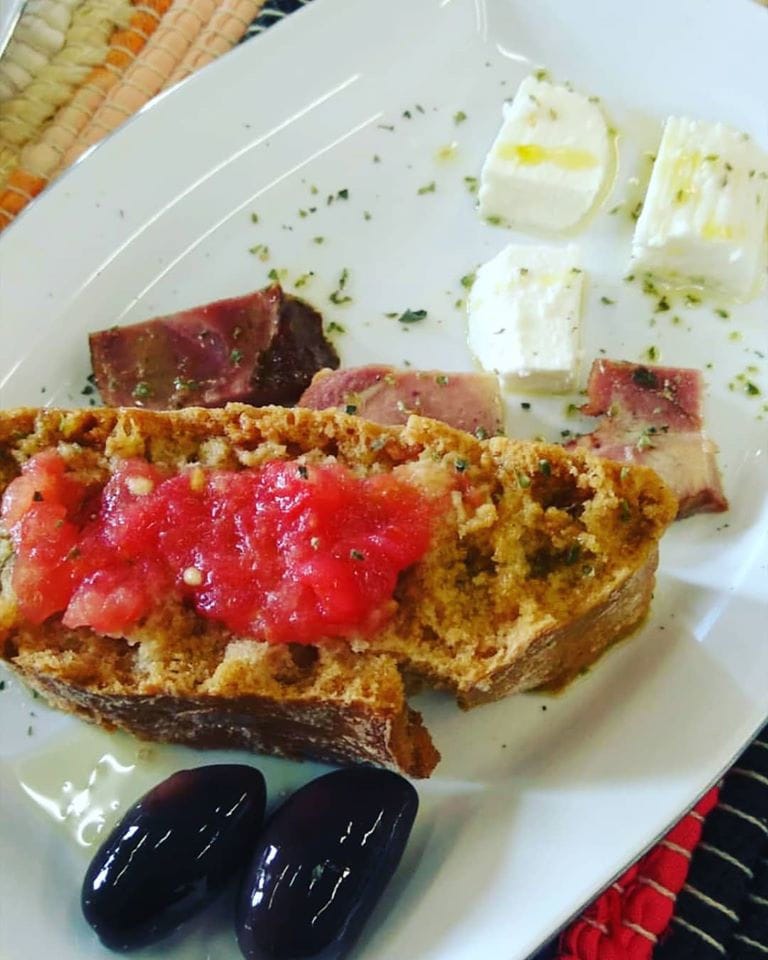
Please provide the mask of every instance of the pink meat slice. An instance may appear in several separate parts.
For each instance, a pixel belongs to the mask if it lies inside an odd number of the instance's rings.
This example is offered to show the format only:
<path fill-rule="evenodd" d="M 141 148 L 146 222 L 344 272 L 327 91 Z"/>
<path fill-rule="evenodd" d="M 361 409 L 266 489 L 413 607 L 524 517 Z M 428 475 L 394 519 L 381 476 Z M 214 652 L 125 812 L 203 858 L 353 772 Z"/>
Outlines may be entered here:
<path fill-rule="evenodd" d="M 596 430 L 573 440 L 567 445 L 584 447 L 606 458 L 647 465 L 655 470 L 672 488 L 679 500 L 678 519 L 704 512 L 721 512 L 728 509 L 716 460 L 717 447 L 704 433 L 702 415 L 703 380 L 699 370 L 634 364 L 629 362 L 599 359 L 592 364 L 587 388 L 588 402 L 580 408 L 586 415 L 603 417 Z"/>
<path fill-rule="evenodd" d="M 339 408 L 382 424 L 404 424 L 411 413 L 440 420 L 454 427 L 482 437 L 495 435 L 503 430 L 503 409 L 496 376 L 479 373 L 445 373 L 438 371 L 399 370 L 388 365 L 369 365 L 335 371 L 323 370 L 316 374 L 311 384 L 299 401 L 299 405 L 315 409 Z"/>
<path fill-rule="evenodd" d="M 315 372 L 324 367 L 338 367 L 339 359 L 332 345 L 324 338 L 321 315 L 302 300 L 285 295 L 278 284 L 247 295 L 223 300 L 125 327 L 115 327 L 90 334 L 92 367 L 103 401 L 112 406 L 137 405 L 153 409 L 173 409 L 194 405 L 213 407 L 235 400 L 256 405 L 294 403 L 309 384 Z"/>

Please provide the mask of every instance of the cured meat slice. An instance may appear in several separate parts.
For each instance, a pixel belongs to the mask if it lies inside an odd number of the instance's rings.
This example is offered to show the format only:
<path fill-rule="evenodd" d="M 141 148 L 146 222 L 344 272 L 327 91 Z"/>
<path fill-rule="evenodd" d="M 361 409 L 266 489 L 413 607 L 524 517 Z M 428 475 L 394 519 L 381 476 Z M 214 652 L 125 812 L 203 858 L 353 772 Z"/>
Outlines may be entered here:
<path fill-rule="evenodd" d="M 152 409 L 176 409 L 188 406 L 216 407 L 231 402 L 288 405 L 296 402 L 316 371 L 324 367 L 337 368 L 340 359 L 323 334 L 321 315 L 305 302 L 285 294 L 278 284 L 241 297 L 231 298 L 124 327 L 115 327 L 89 335 L 94 378 L 105 403 L 114 406 L 139 406 Z"/>
<path fill-rule="evenodd" d="M 716 460 L 717 447 L 704 433 L 702 415 L 703 378 L 700 372 L 694 369 L 641 365 L 624 361 L 597 359 L 592 365 L 587 387 L 588 402 L 580 408 L 585 414 L 602 418 L 596 430 L 572 440 L 567 446 L 584 447 L 601 456 L 614 460 L 641 463 L 654 469 L 674 491 L 679 500 L 678 519 L 705 512 L 721 512 L 728 509 Z"/>
<path fill-rule="evenodd" d="M 481 438 L 495 435 L 503 431 L 503 413 L 497 378 L 493 375 L 480 373 L 446 373 L 438 371 L 399 370 L 388 365 L 369 365 L 335 371 L 323 370 L 316 374 L 311 384 L 299 401 L 300 406 L 316 409 L 339 408 L 379 423 L 393 425 L 406 423 L 409 415 L 414 414 L 440 420 L 456 428 L 472 433 Z"/>

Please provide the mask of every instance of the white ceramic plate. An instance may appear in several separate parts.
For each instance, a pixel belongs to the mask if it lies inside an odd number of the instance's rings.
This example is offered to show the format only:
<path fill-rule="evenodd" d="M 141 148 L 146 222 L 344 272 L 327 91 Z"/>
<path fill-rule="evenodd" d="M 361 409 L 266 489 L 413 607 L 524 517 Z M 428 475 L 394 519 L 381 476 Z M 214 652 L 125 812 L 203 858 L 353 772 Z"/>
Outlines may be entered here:
<path fill-rule="evenodd" d="M 629 198 L 668 112 L 729 121 L 768 145 L 768 16 L 743 0 L 647 0 L 643 5 L 563 0 L 391 0 L 387 4 L 319 0 L 162 98 L 63 178 L 0 239 L 0 376 L 2 405 L 86 403 L 87 331 L 259 288 L 271 267 L 287 270 L 286 287 L 310 269 L 315 275 L 301 292 L 348 330 L 337 339 L 345 364 L 379 361 L 468 369 L 460 278 L 513 237 L 479 221 L 463 177 L 476 175 L 499 122 L 501 103 L 533 65 L 600 97 L 621 138 L 620 171 L 613 193 L 580 241 L 591 279 L 586 315 L 586 354 L 642 359 L 653 344 L 664 363 L 707 367 L 707 426 L 718 443 L 731 512 L 680 522 L 666 538 L 653 614 L 642 630 L 557 699 L 527 695 L 463 714 L 437 695 L 419 702 L 444 758 L 431 781 L 419 785 L 423 808 L 403 865 L 372 920 L 356 955 L 362 960 L 476 960 L 477 956 L 521 960 L 645 847 L 713 781 L 768 715 L 766 402 L 768 398 L 766 297 L 721 319 L 711 305 L 654 317 L 653 302 L 623 280 L 632 225 L 629 216 L 606 211 Z M 106 956 L 78 915 L 79 882 L 99 832 L 160 775 L 210 758 L 188 750 L 141 746 L 53 714 L 8 680 L 0 698 L 0 956 L 88 960 Z M 220 906 L 182 939 L 145 956 L 231 960 L 239 955 Z M 508 430 L 524 437 L 579 427 L 563 411 L 569 398 L 535 399 L 528 413 L 510 397 Z M 318 767 L 258 758 L 273 795 L 316 774 Z M 384 314 L 409 307 L 428 309 L 428 320 L 406 328 Z M 336 308 L 327 300 L 346 266 L 353 303 Z M 762 395 L 747 397 L 737 376 L 748 371 Z M 248 251 L 259 242 L 270 246 L 268 263 Z"/>

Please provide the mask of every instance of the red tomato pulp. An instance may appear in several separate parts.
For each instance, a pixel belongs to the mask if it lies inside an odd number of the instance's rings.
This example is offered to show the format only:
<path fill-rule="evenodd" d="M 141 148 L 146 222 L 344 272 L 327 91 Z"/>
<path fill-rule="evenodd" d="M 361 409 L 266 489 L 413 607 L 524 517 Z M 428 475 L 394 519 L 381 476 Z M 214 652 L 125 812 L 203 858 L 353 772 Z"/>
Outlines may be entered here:
<path fill-rule="evenodd" d="M 193 468 L 171 476 L 141 459 L 121 461 L 106 485 L 95 490 L 76 479 L 57 452 L 48 452 L 32 458 L 5 491 L 1 513 L 16 548 L 13 585 L 23 615 L 34 624 L 62 611 L 66 627 L 87 626 L 103 634 L 121 635 L 170 597 L 190 602 L 201 615 L 220 622 L 237 635 L 277 642 L 313 643 L 324 637 L 371 633 L 388 617 L 398 574 L 425 554 L 439 502 L 392 473 L 359 478 L 340 465 L 306 466 L 280 461 L 237 472 Z"/>

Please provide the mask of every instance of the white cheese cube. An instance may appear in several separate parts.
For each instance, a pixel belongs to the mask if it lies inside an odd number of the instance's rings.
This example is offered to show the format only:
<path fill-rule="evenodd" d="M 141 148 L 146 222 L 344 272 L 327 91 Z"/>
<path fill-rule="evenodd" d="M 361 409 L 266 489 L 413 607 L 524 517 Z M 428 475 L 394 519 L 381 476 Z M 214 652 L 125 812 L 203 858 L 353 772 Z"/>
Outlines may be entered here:
<path fill-rule="evenodd" d="M 586 97 L 564 87 L 530 76 L 522 82 L 512 103 L 505 105 L 503 123 L 483 165 L 479 194 L 479 207 L 482 217 L 500 219 L 510 226 L 556 231 L 570 229 L 584 219 L 592 209 L 604 183 L 611 164 L 611 141 L 603 114 L 598 106 Z"/>
<path fill-rule="evenodd" d="M 572 245 L 562 248 L 511 244 L 478 270 L 468 300 L 468 344 L 484 369 L 497 373 L 503 387 L 510 390 L 563 392 L 573 388 L 577 379 L 580 354 L 580 322 L 584 275 L 578 264 L 578 249 Z"/>
<path fill-rule="evenodd" d="M 748 136 L 722 124 L 710 124 L 683 118 L 670 117 L 666 123 L 643 208 L 635 230 L 632 247 L 632 270 L 648 272 L 663 281 L 682 286 L 697 285 L 711 288 L 716 293 L 742 300 L 751 298 L 759 292 L 766 265 L 766 223 L 768 219 L 768 156 Z"/>

